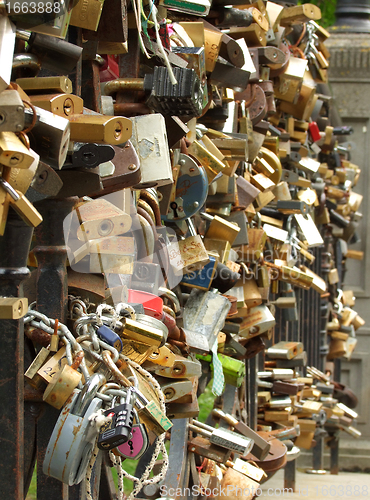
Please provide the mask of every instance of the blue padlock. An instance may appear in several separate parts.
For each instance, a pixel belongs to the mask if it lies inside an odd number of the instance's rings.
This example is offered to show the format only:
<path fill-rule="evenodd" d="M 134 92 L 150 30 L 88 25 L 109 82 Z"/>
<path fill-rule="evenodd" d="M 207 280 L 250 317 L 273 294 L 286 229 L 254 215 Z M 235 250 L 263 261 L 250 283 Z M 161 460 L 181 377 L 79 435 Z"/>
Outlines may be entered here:
<path fill-rule="evenodd" d="M 98 328 L 96 332 L 100 339 L 108 344 L 118 350 L 118 352 L 121 352 L 123 348 L 123 344 L 121 339 L 118 334 L 113 331 L 108 327 L 105 325 L 103 325 Z"/>

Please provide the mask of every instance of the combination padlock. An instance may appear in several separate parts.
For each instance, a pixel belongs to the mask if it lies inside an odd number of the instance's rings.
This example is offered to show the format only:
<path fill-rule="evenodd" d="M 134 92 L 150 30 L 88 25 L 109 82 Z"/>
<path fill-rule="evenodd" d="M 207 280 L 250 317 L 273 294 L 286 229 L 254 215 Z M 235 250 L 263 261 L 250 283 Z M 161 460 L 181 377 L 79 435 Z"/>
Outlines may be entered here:
<path fill-rule="evenodd" d="M 98 447 L 103 450 L 110 450 L 128 441 L 131 435 L 133 425 L 134 413 L 134 408 L 132 403 L 133 393 L 133 388 L 128 388 L 125 402 L 113 408 L 109 409 L 104 412 L 104 415 L 110 419 L 107 423 L 103 425 L 100 431 L 98 439 Z"/>

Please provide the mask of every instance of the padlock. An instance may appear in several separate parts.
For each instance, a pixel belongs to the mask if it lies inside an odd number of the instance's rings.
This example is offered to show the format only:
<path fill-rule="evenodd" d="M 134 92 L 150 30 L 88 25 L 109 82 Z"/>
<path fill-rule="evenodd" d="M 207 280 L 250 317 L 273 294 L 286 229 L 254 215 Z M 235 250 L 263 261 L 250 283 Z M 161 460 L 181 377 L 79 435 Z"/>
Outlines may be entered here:
<path fill-rule="evenodd" d="M 242 176 L 238 176 L 236 181 L 239 205 L 246 208 L 255 200 L 260 192 L 261 191 Z"/>
<path fill-rule="evenodd" d="M 121 116 L 108 116 L 97 114 L 67 114 L 70 125 L 70 137 L 72 141 L 103 144 L 118 145 L 125 143 L 130 139 L 132 132 L 132 124 L 129 119 Z"/>
<path fill-rule="evenodd" d="M 175 355 L 175 359 L 173 365 L 168 367 L 159 367 L 154 370 L 156 374 L 162 377 L 177 379 L 181 379 L 195 377 L 200 377 L 201 373 L 201 366 L 199 361 L 186 358 L 179 355 Z"/>
<path fill-rule="evenodd" d="M 164 186 L 173 182 L 172 172 L 167 141 L 167 135 L 164 117 L 160 114 L 152 114 L 150 115 L 138 116 L 131 119 L 132 123 L 132 136 L 131 141 L 138 155 L 141 173 L 141 182 L 133 186 L 138 189 L 156 186 Z"/>
<path fill-rule="evenodd" d="M 250 338 L 256 335 L 259 335 L 266 332 L 274 326 L 276 322 L 275 318 L 270 311 L 268 307 L 264 305 L 260 305 L 247 310 L 243 317 L 242 321 L 240 325 L 240 330 L 239 334 L 243 337 Z"/>
<path fill-rule="evenodd" d="M 26 371 L 24 375 L 25 379 L 33 388 L 37 390 L 41 390 L 45 389 L 47 384 L 46 380 L 39 375 L 38 371 L 43 367 L 46 362 L 52 355 L 51 350 L 42 347 Z"/>
<path fill-rule="evenodd" d="M 248 454 L 251 450 L 254 443 L 252 439 L 248 438 L 229 430 L 220 428 L 216 429 L 208 425 L 193 419 L 193 423 L 189 424 L 189 429 L 205 437 L 209 438 L 212 444 L 226 448 L 243 455 Z"/>
<path fill-rule="evenodd" d="M 152 355 L 158 348 L 163 346 L 167 340 L 168 330 L 166 326 L 161 321 L 143 314 L 138 314 L 135 321 L 127 317 L 121 324 L 116 325 L 115 331 L 120 336 L 123 345 L 122 354 L 128 357 L 137 363 L 141 364 Z"/>
<path fill-rule="evenodd" d="M 246 308 L 250 308 L 258 306 L 262 303 L 262 297 L 257 285 L 257 283 L 253 276 L 249 276 L 243 284 L 243 289 L 244 301 Z"/>
<path fill-rule="evenodd" d="M 188 149 L 188 152 L 198 160 L 205 170 L 208 178 L 208 182 L 211 183 L 216 177 L 220 172 L 224 171 L 226 167 L 225 163 L 218 158 L 207 149 L 200 141 L 194 140 Z"/>
<path fill-rule="evenodd" d="M 95 423 L 88 418 L 102 407 L 102 399 L 94 397 L 100 386 L 105 382 L 105 378 L 100 374 L 94 374 L 82 390 L 75 389 L 67 401 L 65 406 L 58 419 L 48 444 L 43 464 L 43 473 L 55 478 L 70 486 L 80 483 L 86 475 L 86 470 L 92 455 L 98 433 Z"/>
<path fill-rule="evenodd" d="M 43 400 L 52 406 L 58 409 L 61 409 L 80 382 L 82 378 L 82 374 L 76 370 L 83 360 L 84 355 L 83 351 L 79 351 L 76 355 L 74 361 L 71 366 L 65 364 L 60 370 L 56 372 L 51 381 L 46 388 L 43 396 Z"/>
<path fill-rule="evenodd" d="M 75 95 L 71 94 L 58 94 L 40 94 L 30 96 L 30 101 L 33 105 L 46 110 L 56 115 L 64 117 L 75 114 L 83 114 L 83 100 L 79 97 Z"/>
<path fill-rule="evenodd" d="M 25 108 L 21 97 L 17 91 L 12 89 L 5 89 L 0 94 L 0 132 L 19 132 L 24 129 L 25 121 L 25 115 L 24 117 Z M 1 76 L 0 81 L 1 83 Z"/>
<path fill-rule="evenodd" d="M 267 356 L 271 359 L 291 359 L 297 355 L 303 353 L 303 344 L 299 342 L 286 342 L 282 341 L 267 349 L 266 352 Z"/>
<path fill-rule="evenodd" d="M 209 262 L 209 257 L 201 237 L 195 232 L 195 228 L 190 225 L 191 235 L 185 239 L 170 244 L 168 248 L 168 252 L 170 263 L 174 270 L 175 274 L 180 274 L 195 271 L 201 268 Z M 185 221 L 190 223 L 190 220 Z"/>
<path fill-rule="evenodd" d="M 194 117 L 200 116 L 203 108 L 203 94 L 201 84 L 198 76 L 194 69 L 175 67 L 173 69 L 173 75 L 178 84 L 174 84 L 166 67 L 155 66 L 152 74 L 146 74 L 144 79 L 119 79 L 108 82 L 104 88 L 105 95 L 113 95 L 119 91 L 130 90 L 144 90 L 148 96 L 146 104 L 149 108 L 158 113 L 169 116 L 174 114 L 186 118 L 186 121 Z"/>
<path fill-rule="evenodd" d="M 178 161 L 179 168 L 176 181 L 174 185 L 170 200 L 168 213 L 162 219 L 167 222 L 179 220 L 186 218 L 192 217 L 205 203 L 208 191 L 208 181 L 204 170 L 202 166 L 198 166 L 194 160 L 190 156 L 180 153 Z"/>
<path fill-rule="evenodd" d="M 200 436 L 192 437 L 188 442 L 188 451 L 222 464 L 226 462 L 230 458 L 231 450 L 213 444 L 207 439 Z"/>
<path fill-rule="evenodd" d="M 138 413 L 140 420 L 143 420 L 144 424 L 158 436 L 167 431 L 171 428 L 173 424 L 167 417 L 160 409 L 154 401 L 149 401 L 143 394 L 136 390 L 137 398 L 136 403 L 138 407 L 139 405 Z"/>
<path fill-rule="evenodd" d="M 75 207 L 75 213 L 79 222 L 79 226 L 77 230 L 77 238 L 81 241 L 91 240 L 108 237 L 116 236 L 125 233 L 130 230 L 132 222 L 130 215 L 121 210 L 104 198 L 98 199 L 81 203 Z"/>
<path fill-rule="evenodd" d="M 105 450 L 110 450 L 128 441 L 129 440 L 133 424 L 134 416 L 134 408 L 132 403 L 133 393 L 133 388 L 129 387 L 126 392 L 125 400 L 123 401 L 124 398 L 120 398 L 121 400 L 119 405 L 104 411 L 104 416 L 109 419 L 100 429 L 97 444 L 98 448 Z"/>
<path fill-rule="evenodd" d="M 30 154 L 28 149 L 18 137 L 12 132 L 7 132 L 3 131 L 5 132 L 0 132 L 0 160 L 1 164 L 11 168 L 15 168 L 26 169 L 30 167 L 34 161 L 34 155 Z"/>
<path fill-rule="evenodd" d="M 199 78 L 202 88 L 203 100 L 202 104 L 203 110 L 208 103 L 208 93 L 206 89 L 206 85 L 207 81 L 206 76 L 205 50 L 204 47 L 172 47 L 171 51 L 179 55 L 187 61 L 188 61 L 188 67 L 195 70 Z"/>
<path fill-rule="evenodd" d="M 288 232 L 284 230 L 269 224 L 264 223 L 266 224 L 263 225 L 263 229 L 268 237 L 273 240 L 279 241 L 283 243 L 287 242 L 288 236 Z"/>
<path fill-rule="evenodd" d="M 170 381 L 167 379 L 159 377 L 157 379 L 160 385 L 166 400 L 166 403 L 177 402 L 186 402 L 186 397 L 185 396 L 189 395 L 189 400 L 188 402 L 192 402 L 193 383 L 191 380 L 183 379 Z M 192 378 L 196 380 L 196 377 Z"/>
<path fill-rule="evenodd" d="M 252 439 L 254 443 L 252 448 L 251 453 L 261 461 L 265 459 L 268 454 L 272 445 L 244 423 L 239 421 L 231 415 L 227 414 L 222 411 L 218 409 L 214 409 L 212 412 L 213 417 L 223 419 L 237 431 L 246 437 Z"/>
<path fill-rule="evenodd" d="M 217 85 L 222 86 L 233 89 L 239 92 L 243 91 L 248 86 L 249 78 L 251 73 L 241 68 L 236 67 L 221 56 L 218 56 L 213 69 L 207 80 L 213 85 Z"/>
<path fill-rule="evenodd" d="M 73 142 L 73 151 L 69 150 L 66 162 L 63 166 L 63 169 L 68 168 L 76 168 L 80 167 L 85 168 L 94 168 L 113 159 L 115 155 L 115 151 L 112 145 L 106 145 L 90 143 L 83 143 Z"/>
<path fill-rule="evenodd" d="M 81 56 L 83 48 L 58 38 L 39 33 L 31 33 L 18 29 L 16 34 L 18 39 L 24 40 L 28 43 L 27 48 L 28 53 L 36 55 L 39 60 L 42 64 L 43 68 L 56 73 L 64 75 L 72 72 Z"/>
<path fill-rule="evenodd" d="M 36 122 L 29 134 L 30 143 L 32 148 L 40 155 L 40 159 L 56 169 L 61 169 L 65 161 L 67 155 L 70 136 L 70 126 L 67 119 L 53 114 L 41 108 L 35 107 L 36 113 Z M 33 110 L 25 109 L 25 123 L 30 126 L 34 118 L 34 114 Z"/>
<path fill-rule="evenodd" d="M 116 454 L 120 456 L 134 460 L 138 460 L 147 450 L 149 446 L 149 440 L 147 431 L 144 424 L 140 422 L 139 418 L 135 409 L 134 410 L 136 423 L 132 427 L 131 432 L 131 436 L 127 442 L 120 445 L 116 448 L 111 451 Z"/>
<path fill-rule="evenodd" d="M 199 332 L 205 336 L 209 343 L 209 347 L 212 348 L 217 339 L 218 332 L 221 330 L 227 315 L 230 309 L 231 305 L 227 298 L 212 292 L 204 292 L 200 290 L 193 289 L 190 294 L 185 308 L 183 314 L 184 328 Z"/>
<path fill-rule="evenodd" d="M 34 207 L 21 192 L 14 189 L 7 181 L 0 177 L 0 183 L 3 189 L 7 195 L 10 204 L 22 219 L 29 225 L 35 227 L 39 225 L 42 221 L 42 217 L 39 213 Z M 4 234 L 3 233 L 0 228 L 0 234 Z M 3 203 L 7 202 L 6 198 Z"/>
<path fill-rule="evenodd" d="M 73 254 L 74 260 L 69 264 L 77 271 L 84 272 L 85 267 L 83 263 L 81 267 L 78 264 L 84 257 L 89 256 L 89 263 L 88 272 L 93 273 L 110 273 L 131 275 L 133 272 L 133 268 L 135 257 L 135 246 L 133 237 L 115 236 L 104 238 L 89 240 Z M 104 228 L 104 223 L 99 226 Z M 106 224 L 108 219 L 104 219 Z"/>
<path fill-rule="evenodd" d="M 201 217 L 211 222 L 205 234 L 205 239 L 225 240 L 229 242 L 232 247 L 241 229 L 236 223 L 230 222 L 226 219 L 217 216 L 217 215 L 213 217 L 206 213 L 202 212 Z"/>
<path fill-rule="evenodd" d="M 0 319 L 19 319 L 23 317 L 27 313 L 28 307 L 28 298 L 8 297 L 0 297 Z"/>
<path fill-rule="evenodd" d="M 242 259 L 247 262 L 259 260 L 262 256 L 267 236 L 265 231 L 261 227 L 261 219 L 259 214 L 258 219 L 258 224 L 256 228 L 254 227 L 248 228 L 248 245 L 244 245 L 241 247 Z"/>
<path fill-rule="evenodd" d="M 209 290 L 212 284 L 213 280 L 215 276 L 217 265 L 217 259 L 213 256 L 209 254 L 209 263 L 205 265 L 202 269 L 191 272 L 183 275 L 181 280 L 181 284 L 193 288 L 197 288 L 205 291 Z"/>
<path fill-rule="evenodd" d="M 97 30 L 102 12 L 104 2 L 99 2 L 89 1 L 88 3 L 82 4 L 78 3 L 73 6 L 70 19 L 70 24 L 77 27 L 95 31 Z"/>
<path fill-rule="evenodd" d="M 72 81 L 66 76 L 52 76 L 48 77 L 19 78 L 15 82 L 29 95 L 51 93 L 51 94 L 58 93 L 64 93 L 68 94 L 72 93 Z"/>

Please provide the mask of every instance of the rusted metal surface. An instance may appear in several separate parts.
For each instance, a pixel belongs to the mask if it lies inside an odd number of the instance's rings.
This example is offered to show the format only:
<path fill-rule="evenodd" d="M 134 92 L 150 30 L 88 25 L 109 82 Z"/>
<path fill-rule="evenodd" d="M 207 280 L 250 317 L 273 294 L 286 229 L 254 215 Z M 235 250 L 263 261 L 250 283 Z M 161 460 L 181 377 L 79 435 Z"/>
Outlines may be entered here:
<path fill-rule="evenodd" d="M 82 60 L 82 79 L 81 96 L 84 101 L 84 106 L 98 113 L 102 113 L 101 91 L 100 84 L 100 78 L 99 63 L 94 60 Z"/>
<path fill-rule="evenodd" d="M 50 341 L 51 335 L 44 331 L 38 328 L 33 327 L 27 324 L 25 327 L 25 333 L 26 337 L 30 339 L 33 342 L 41 346 L 46 348 L 49 345 Z"/>
<path fill-rule="evenodd" d="M 253 125 L 257 124 L 265 117 L 266 113 L 266 97 L 264 92 L 260 86 L 256 84 L 249 84 L 246 89 L 242 92 L 235 94 L 235 99 L 240 101 L 244 100 L 248 102 L 249 115 Z"/>
<path fill-rule="evenodd" d="M 24 338 L 23 319 L 18 320 L 2 319 L 0 323 L 1 342 L 0 347 L 0 396 L 3 403 L 0 422 L 0 456 L 5 458 L 0 469 L 1 497 L 8 500 L 19 500 L 24 498 L 24 479 L 23 475 L 24 467 L 24 383 L 23 379 L 24 367 Z M 21 282 L 30 275 L 26 264 L 32 236 L 33 229 L 26 225 L 10 208 L 4 235 L 0 240 L 0 284 L 2 297 L 23 297 Z"/>
<path fill-rule="evenodd" d="M 112 161 L 115 167 L 115 171 L 113 175 L 102 178 L 103 190 L 90 194 L 91 197 L 99 196 L 100 197 L 117 191 L 126 188 L 133 186 L 141 181 L 140 160 L 131 142 L 128 140 L 123 148 L 117 146 L 113 146 L 115 150 L 115 155 Z"/>
<path fill-rule="evenodd" d="M 287 449 L 284 443 L 277 439 L 273 433 L 265 432 L 261 431 L 257 433 L 264 439 L 269 442 L 270 442 L 271 446 L 268 456 L 262 461 L 258 460 L 254 455 L 250 453 L 245 457 L 241 457 L 248 460 L 252 460 L 269 475 L 270 473 L 274 473 L 281 468 L 284 467 L 287 462 Z"/>
<path fill-rule="evenodd" d="M 140 75 L 140 67 L 141 53 L 137 29 L 128 29 L 128 44 L 130 48 L 129 52 L 126 54 L 119 55 L 119 76 L 123 78 L 138 78 Z M 116 104 L 125 103 L 136 102 L 138 97 L 136 91 L 119 92 L 116 97 Z"/>
<path fill-rule="evenodd" d="M 151 113 L 151 111 L 144 102 L 131 102 L 127 103 L 118 103 L 114 104 L 114 114 L 120 116 L 127 116 L 125 117 L 140 115 L 147 114 Z"/>

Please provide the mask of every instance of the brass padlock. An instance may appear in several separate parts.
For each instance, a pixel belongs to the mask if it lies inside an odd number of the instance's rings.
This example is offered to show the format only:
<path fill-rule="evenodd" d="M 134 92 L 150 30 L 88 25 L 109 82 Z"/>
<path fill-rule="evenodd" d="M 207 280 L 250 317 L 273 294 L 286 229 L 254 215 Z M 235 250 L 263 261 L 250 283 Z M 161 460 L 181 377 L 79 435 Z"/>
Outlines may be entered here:
<path fill-rule="evenodd" d="M 78 2 L 73 6 L 70 18 L 69 24 L 80 28 L 84 28 L 89 30 L 96 31 L 98 27 L 102 12 L 104 3 L 104 0 L 88 0 L 84 2 Z"/>
<path fill-rule="evenodd" d="M 78 385 L 82 378 L 82 373 L 78 372 L 77 369 L 84 357 L 83 351 L 79 351 L 76 355 L 73 363 L 70 367 L 67 363 L 56 373 L 46 388 L 43 396 L 43 400 L 52 406 L 60 410 L 62 407 Z"/>
<path fill-rule="evenodd" d="M 243 245 L 241 248 L 241 259 L 247 262 L 259 260 L 262 256 L 266 241 L 267 236 L 265 230 L 261 228 L 261 219 L 260 215 L 257 215 L 258 221 L 257 227 L 252 227 L 248 228 L 248 245 Z"/>
<path fill-rule="evenodd" d="M 82 98 L 72 94 L 44 94 L 42 95 L 34 95 L 30 96 L 30 100 L 33 105 L 46 110 L 56 115 L 64 117 L 75 114 L 83 114 L 83 102 Z"/>
<path fill-rule="evenodd" d="M 253 276 L 247 279 L 243 284 L 244 301 L 247 308 L 251 308 L 260 305 L 262 302 L 262 297 L 260 292 L 256 281 Z"/>
<path fill-rule="evenodd" d="M 121 210 L 104 198 L 83 202 L 75 206 L 76 214 L 78 218 L 80 226 L 77 230 L 77 238 L 81 241 L 91 240 L 109 236 L 116 236 L 125 233 L 130 230 L 132 222 L 130 215 Z"/>
<path fill-rule="evenodd" d="M 3 131 L 5 132 L 0 132 L 0 162 L 1 164 L 11 168 L 28 169 L 33 163 L 35 159 L 33 154 L 29 152 L 29 150 L 18 137 L 17 135 L 12 132 L 7 132 Z"/>
<path fill-rule="evenodd" d="M 132 122 L 127 118 L 119 116 L 108 116 L 96 114 L 92 115 L 82 114 L 71 114 L 67 116 L 70 124 L 70 137 L 71 141 L 90 143 L 106 144 L 117 145 L 125 143 L 130 139 L 132 132 Z"/>
<path fill-rule="evenodd" d="M 28 298 L 8 297 L 0 297 L 0 319 L 19 319 L 23 317 L 27 313 L 28 307 Z"/>
<path fill-rule="evenodd" d="M 34 94 L 57 93 L 64 93 L 68 94 L 72 93 L 72 81 L 66 76 L 52 76 L 50 77 L 42 77 L 22 78 L 18 78 L 16 82 L 29 96 Z"/>

